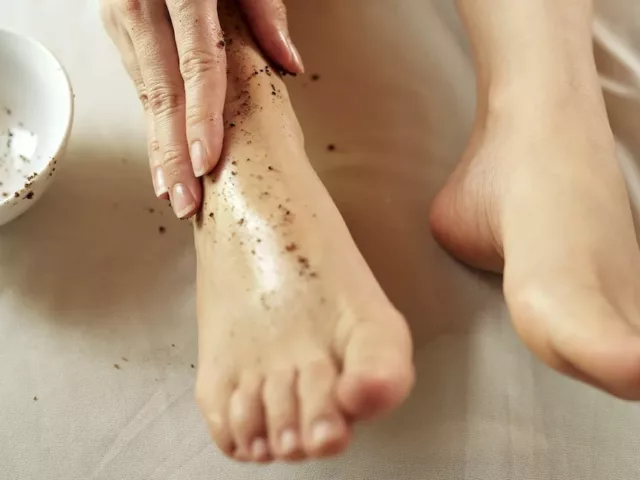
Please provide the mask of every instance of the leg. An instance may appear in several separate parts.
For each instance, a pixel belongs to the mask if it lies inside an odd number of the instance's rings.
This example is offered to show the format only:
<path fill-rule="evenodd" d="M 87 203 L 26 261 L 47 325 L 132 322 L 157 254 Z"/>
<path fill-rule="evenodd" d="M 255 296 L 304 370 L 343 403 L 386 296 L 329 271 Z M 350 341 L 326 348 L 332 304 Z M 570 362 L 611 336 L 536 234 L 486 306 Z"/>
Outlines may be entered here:
<path fill-rule="evenodd" d="M 432 206 L 430 221 L 435 237 L 458 258 L 476 267 L 496 271 L 504 270 L 504 290 L 515 327 L 528 346 L 552 367 L 624 398 L 640 399 L 640 257 L 623 177 L 616 161 L 615 144 L 608 122 L 591 49 L 591 0 L 539 0 L 527 2 L 459 0 L 460 9 L 474 47 L 478 74 L 478 112 L 471 141 L 462 161 Z"/>
<path fill-rule="evenodd" d="M 349 439 L 349 422 L 378 415 L 398 406 L 409 393 L 413 380 L 411 339 L 404 320 L 388 301 L 356 247 L 340 215 L 305 156 L 302 134 L 281 78 L 267 64 L 251 40 L 231 1 L 221 5 L 229 61 L 229 86 L 225 116 L 226 137 L 222 160 L 214 174 L 204 180 L 205 203 L 195 225 L 198 271 L 199 362 L 197 397 L 216 441 L 225 452 L 240 460 L 294 459 L 324 456 L 342 451 Z"/>

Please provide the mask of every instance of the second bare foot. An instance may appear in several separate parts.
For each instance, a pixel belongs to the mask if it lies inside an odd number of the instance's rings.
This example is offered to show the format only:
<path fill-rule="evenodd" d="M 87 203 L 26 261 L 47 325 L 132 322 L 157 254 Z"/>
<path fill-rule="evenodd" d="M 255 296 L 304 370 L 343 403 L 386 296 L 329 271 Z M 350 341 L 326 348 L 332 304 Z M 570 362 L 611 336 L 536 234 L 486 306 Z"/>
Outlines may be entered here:
<path fill-rule="evenodd" d="M 470 146 L 457 170 L 433 204 L 430 218 L 433 232 L 440 243 L 459 259 L 476 267 L 498 272 L 504 270 L 504 290 L 515 327 L 527 345 L 547 363 L 555 369 L 626 399 L 640 399 L 640 256 L 624 181 L 616 159 L 615 145 L 603 108 L 589 109 L 588 103 L 577 105 L 567 102 L 560 108 L 543 109 L 524 106 L 510 110 L 481 115 L 478 119 Z"/>

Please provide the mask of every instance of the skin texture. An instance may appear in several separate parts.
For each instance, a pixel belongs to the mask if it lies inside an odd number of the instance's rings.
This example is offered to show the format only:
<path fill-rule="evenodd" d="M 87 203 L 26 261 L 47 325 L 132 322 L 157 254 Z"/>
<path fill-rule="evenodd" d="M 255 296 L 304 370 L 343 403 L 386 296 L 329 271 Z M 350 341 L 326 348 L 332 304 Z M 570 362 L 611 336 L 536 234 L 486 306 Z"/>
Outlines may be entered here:
<path fill-rule="evenodd" d="M 490 6 L 471 0 L 459 0 L 459 6 L 474 48 L 478 75 L 478 111 L 470 143 L 457 169 L 432 205 L 430 220 L 434 235 L 444 247 L 461 260 L 478 268 L 504 273 L 504 289 L 514 326 L 524 341 L 544 362 L 561 372 L 626 399 L 640 400 L 640 256 L 624 180 L 617 162 L 614 139 L 609 126 L 594 61 L 591 44 L 592 4 L 587 0 L 519 2 L 493 0 Z"/>
<path fill-rule="evenodd" d="M 413 384 L 412 343 L 405 320 L 389 302 L 356 247 L 340 215 L 306 158 L 302 133 L 290 103 L 285 84 L 255 46 L 233 3 L 221 3 L 220 13 L 226 36 L 229 72 L 227 101 L 224 113 L 225 141 L 219 166 L 203 180 L 204 206 L 194 223 L 198 271 L 199 364 L 196 397 L 216 443 L 227 455 L 242 461 L 296 460 L 323 457 L 341 452 L 349 442 L 352 422 L 379 416 L 403 403 Z"/>
<path fill-rule="evenodd" d="M 147 117 L 148 147 L 154 189 L 158 197 L 171 199 L 173 209 L 179 218 L 191 217 L 201 207 L 202 193 L 199 177 L 211 171 L 219 160 L 223 139 L 222 115 L 226 91 L 226 49 L 218 17 L 218 2 L 214 0 L 101 0 L 102 16 L 106 28 L 121 54 L 125 66 L 136 87 Z M 281 0 L 238 0 L 253 33 L 270 59 L 288 72 L 301 73 L 304 69 L 300 56 L 290 38 L 287 27 L 285 7 Z"/>

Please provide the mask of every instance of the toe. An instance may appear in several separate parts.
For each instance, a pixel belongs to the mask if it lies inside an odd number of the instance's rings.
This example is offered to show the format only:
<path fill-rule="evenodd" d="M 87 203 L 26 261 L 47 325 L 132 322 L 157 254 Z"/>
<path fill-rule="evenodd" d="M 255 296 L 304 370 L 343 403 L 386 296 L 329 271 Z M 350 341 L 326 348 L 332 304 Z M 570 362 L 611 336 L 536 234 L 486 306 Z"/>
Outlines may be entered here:
<path fill-rule="evenodd" d="M 372 322 L 364 324 L 354 331 L 345 349 L 343 371 L 338 388 L 338 397 L 343 409 L 354 418 L 361 420 L 371 418 L 387 412 L 397 407 L 405 400 L 414 384 L 414 370 L 412 362 L 412 347 L 410 334 L 401 316 L 398 321 L 393 325 Z"/>
<path fill-rule="evenodd" d="M 269 452 L 266 437 L 266 432 L 262 399 L 262 389 L 263 381 L 261 375 L 247 374 L 242 377 L 238 386 L 231 397 L 229 408 L 229 423 L 236 447 L 234 455 L 236 459 L 243 461 L 250 461 L 263 462 L 269 460 Z"/>
<path fill-rule="evenodd" d="M 217 445 L 219 449 L 227 455 L 232 456 L 235 449 L 235 444 L 228 420 L 229 406 L 230 398 L 235 387 L 236 381 L 232 375 L 211 373 L 201 369 L 198 377 L 196 389 L 196 401 L 205 419 L 212 438 Z"/>
<path fill-rule="evenodd" d="M 335 394 L 337 377 L 337 372 L 334 364 L 328 358 L 315 361 L 306 365 L 299 370 L 298 381 L 299 421 L 301 428 L 303 442 L 307 455 L 315 458 L 334 455 L 344 450 L 349 440 L 349 430 L 343 415 L 338 407 Z"/>
<path fill-rule="evenodd" d="M 275 458 L 282 460 L 298 460 L 303 457 L 302 442 L 300 435 L 298 420 L 298 411 L 296 387 L 296 373 L 292 368 L 280 371 L 274 371 L 268 374 L 265 380 L 263 391 L 267 428 L 271 452 Z"/>
<path fill-rule="evenodd" d="M 588 338 L 579 336 L 574 340 L 557 344 L 557 348 L 564 363 L 569 365 L 566 369 L 558 368 L 556 364 L 548 363 L 562 372 L 622 399 L 635 401 L 640 400 L 640 337 L 633 333 L 626 335 L 619 335 L 603 336 Z"/>
<path fill-rule="evenodd" d="M 640 336 L 637 328 L 625 319 L 621 309 L 616 309 L 595 289 L 572 289 L 567 293 L 558 287 L 551 291 L 543 287 L 530 288 L 520 290 L 506 289 L 507 299 L 515 327 L 526 344 L 546 363 L 553 368 L 623 399 L 640 400 Z"/>

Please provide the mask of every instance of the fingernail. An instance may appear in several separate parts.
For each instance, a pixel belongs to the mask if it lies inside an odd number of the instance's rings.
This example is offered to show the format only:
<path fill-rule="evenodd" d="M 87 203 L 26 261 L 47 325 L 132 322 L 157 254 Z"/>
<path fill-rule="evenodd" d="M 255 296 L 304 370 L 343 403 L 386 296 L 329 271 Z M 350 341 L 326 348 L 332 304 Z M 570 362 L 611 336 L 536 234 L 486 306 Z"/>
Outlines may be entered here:
<path fill-rule="evenodd" d="M 204 175 L 206 171 L 205 157 L 206 153 L 202 142 L 198 140 L 192 143 L 190 154 L 194 173 L 196 177 L 200 177 Z"/>
<path fill-rule="evenodd" d="M 154 170 L 152 175 L 155 193 L 158 198 L 168 192 L 166 185 L 163 171 L 161 167 L 156 167 Z"/>
<path fill-rule="evenodd" d="M 195 201 L 190 191 L 182 184 L 178 183 L 173 188 L 171 198 L 171 203 L 175 213 L 178 218 L 183 218 L 190 214 L 195 209 Z"/>
<path fill-rule="evenodd" d="M 281 438 L 281 448 L 284 454 L 290 454 L 294 452 L 298 447 L 298 437 L 293 429 L 287 429 L 282 433 Z"/>
<path fill-rule="evenodd" d="M 334 428 L 330 422 L 322 420 L 315 423 L 312 432 L 312 441 L 314 445 L 321 445 L 325 443 L 331 439 Z"/>
<path fill-rule="evenodd" d="M 281 31 L 280 35 L 282 39 L 287 46 L 292 60 L 295 64 L 299 72 L 291 72 L 294 73 L 304 73 L 304 65 L 301 56 L 299 52 L 293 43 L 290 37 L 287 32 Z"/>
<path fill-rule="evenodd" d="M 254 460 L 260 460 L 264 458 L 268 455 L 268 449 L 266 441 L 262 437 L 254 440 L 251 446 L 251 453 Z"/>

